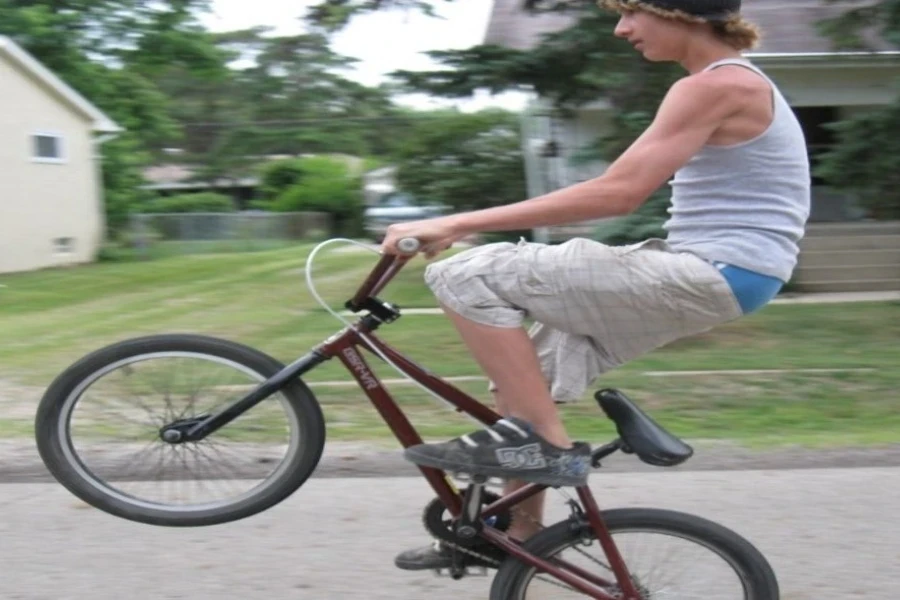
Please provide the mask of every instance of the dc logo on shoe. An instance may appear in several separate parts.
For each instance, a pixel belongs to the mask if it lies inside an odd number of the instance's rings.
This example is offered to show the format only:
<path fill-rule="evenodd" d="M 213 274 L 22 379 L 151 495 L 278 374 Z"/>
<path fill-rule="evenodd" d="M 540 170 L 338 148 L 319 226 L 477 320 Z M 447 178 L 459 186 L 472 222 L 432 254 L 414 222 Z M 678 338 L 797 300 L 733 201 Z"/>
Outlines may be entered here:
<path fill-rule="evenodd" d="M 544 456 L 538 443 L 534 443 L 516 448 L 501 448 L 496 450 L 497 459 L 501 466 L 505 468 L 520 469 L 538 469 L 547 467 L 547 461 Z"/>

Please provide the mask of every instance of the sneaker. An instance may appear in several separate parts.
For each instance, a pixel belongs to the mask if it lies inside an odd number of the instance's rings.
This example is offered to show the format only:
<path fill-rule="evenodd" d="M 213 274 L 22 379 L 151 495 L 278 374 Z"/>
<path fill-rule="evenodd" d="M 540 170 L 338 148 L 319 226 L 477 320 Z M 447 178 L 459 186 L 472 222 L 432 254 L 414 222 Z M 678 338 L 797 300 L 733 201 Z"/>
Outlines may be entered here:
<path fill-rule="evenodd" d="M 421 444 L 407 448 L 404 453 L 406 459 L 420 466 L 430 467 L 452 472 L 524 481 L 556 487 L 563 486 L 581 486 L 586 484 L 591 462 L 591 447 L 586 443 L 576 442 L 572 448 L 564 449 L 551 444 L 536 434 L 526 421 L 516 418 L 504 418 L 496 422 L 493 426 L 443 443 Z"/>
<path fill-rule="evenodd" d="M 453 563 L 453 549 L 437 540 L 431 545 L 408 550 L 401 553 L 395 558 L 395 565 L 400 569 L 413 571 L 420 570 L 438 570 L 451 568 Z M 486 561 L 472 555 L 460 552 L 458 556 L 462 559 L 462 565 L 467 567 L 472 566 L 490 568 L 498 568 L 499 564 L 506 557 L 506 553 L 498 547 L 485 545 L 474 550 L 496 561 L 496 563 Z"/>

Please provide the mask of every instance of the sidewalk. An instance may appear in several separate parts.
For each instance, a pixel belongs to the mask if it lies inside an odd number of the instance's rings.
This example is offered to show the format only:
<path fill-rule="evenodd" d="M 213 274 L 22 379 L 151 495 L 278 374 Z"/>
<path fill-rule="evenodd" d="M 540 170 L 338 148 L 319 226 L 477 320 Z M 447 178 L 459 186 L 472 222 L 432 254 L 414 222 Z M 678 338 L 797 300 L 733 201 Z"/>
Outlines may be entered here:
<path fill-rule="evenodd" d="M 900 301 L 900 290 L 895 291 L 867 292 L 815 293 L 817 294 L 785 294 L 774 299 L 770 304 L 816 304 L 839 303 L 870 302 Z"/>

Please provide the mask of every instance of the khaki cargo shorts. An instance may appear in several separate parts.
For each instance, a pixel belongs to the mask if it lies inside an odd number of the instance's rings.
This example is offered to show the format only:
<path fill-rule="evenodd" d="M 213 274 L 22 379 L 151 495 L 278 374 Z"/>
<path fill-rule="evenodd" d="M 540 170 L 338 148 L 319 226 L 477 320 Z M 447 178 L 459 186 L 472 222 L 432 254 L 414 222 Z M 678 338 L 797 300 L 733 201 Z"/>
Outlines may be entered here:
<path fill-rule="evenodd" d="M 653 239 L 627 246 L 609 246 L 592 240 L 577 238 L 556 246 L 527 242 L 490 244 L 476 247 L 427 266 L 424 279 L 440 302 L 457 313 L 480 324 L 508 328 L 522 327 L 527 317 L 536 323 L 529 329 L 553 398 L 558 402 L 576 401 L 599 375 L 679 338 L 694 335 L 740 317 L 743 313 L 727 282 L 716 267 L 693 254 L 674 252 L 663 239 Z"/>

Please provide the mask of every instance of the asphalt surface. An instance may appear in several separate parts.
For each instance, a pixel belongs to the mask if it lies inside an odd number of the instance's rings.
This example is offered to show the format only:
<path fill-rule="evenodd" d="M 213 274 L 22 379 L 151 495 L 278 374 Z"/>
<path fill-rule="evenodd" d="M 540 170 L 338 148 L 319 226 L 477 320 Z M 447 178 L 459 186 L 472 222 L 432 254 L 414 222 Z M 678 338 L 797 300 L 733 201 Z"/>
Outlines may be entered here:
<path fill-rule="evenodd" d="M 293 599 L 451 600 L 487 598 L 491 579 L 482 577 L 455 580 L 397 570 L 392 564 L 394 554 L 428 540 L 420 524 L 420 511 L 433 496 L 423 479 L 367 472 L 367 468 L 396 469 L 386 457 L 354 456 L 353 448 L 345 445 L 324 458 L 321 472 L 283 503 L 262 514 L 238 522 L 206 528 L 170 529 L 131 523 L 89 508 L 55 483 L 0 484 L 0 566 L 0 596 L 3 600 L 224 599 L 260 600 Z M 874 454 L 816 454 L 827 458 L 814 465 L 810 455 L 799 453 L 793 459 L 808 461 L 802 468 L 762 468 L 749 457 L 736 464 L 738 453 L 731 449 L 731 469 L 721 470 L 726 450 L 706 450 L 685 466 L 669 470 L 640 467 L 634 457 L 624 457 L 592 476 L 591 485 L 601 507 L 648 506 L 681 510 L 716 520 L 746 536 L 769 558 L 778 575 L 784 600 L 896 600 L 900 593 L 900 466 L 859 466 L 867 461 L 878 462 Z M 549 508 L 549 521 L 563 519 L 567 513 L 561 497 L 554 492 Z M 897 464 L 898 452 L 894 449 L 885 451 L 886 462 Z M 857 464 L 852 468 L 835 468 L 832 463 Z M 9 481 L 9 463 L 1 480 Z"/>

